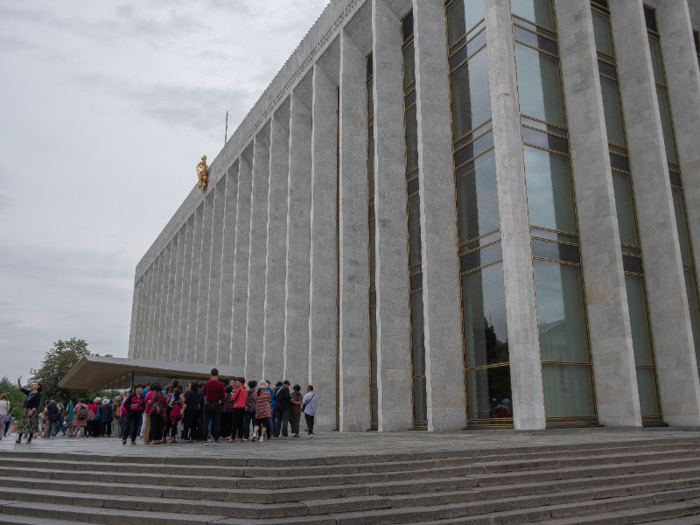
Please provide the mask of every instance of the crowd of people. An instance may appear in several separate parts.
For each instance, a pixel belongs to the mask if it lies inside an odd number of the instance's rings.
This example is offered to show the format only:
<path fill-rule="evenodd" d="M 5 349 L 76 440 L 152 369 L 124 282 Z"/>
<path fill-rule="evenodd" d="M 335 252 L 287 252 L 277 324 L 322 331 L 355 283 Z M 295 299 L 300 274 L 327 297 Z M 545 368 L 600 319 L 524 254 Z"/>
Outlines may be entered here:
<path fill-rule="evenodd" d="M 42 407 L 41 400 L 43 386 L 40 382 L 23 389 L 19 378 L 18 386 L 26 396 L 22 418 L 16 423 L 17 443 L 21 443 L 25 434 L 30 444 L 35 434 L 47 439 L 57 438 L 60 431 L 66 437 L 101 438 L 119 436 L 125 446 L 129 440 L 134 446 L 139 436 L 145 444 L 188 443 L 225 440 L 229 443 L 250 441 L 255 442 L 278 438 L 300 438 L 300 415 L 304 415 L 308 436 L 312 438 L 318 398 L 311 385 L 307 386 L 306 393 L 302 394 L 300 385 L 291 386 L 290 381 L 280 381 L 274 386 L 266 380 L 248 382 L 242 377 L 233 378 L 227 385 L 218 378 L 218 369 L 212 369 L 210 379 L 205 382 L 192 381 L 184 388 L 176 378 L 163 387 L 159 382 L 136 385 L 132 391 L 118 394 L 112 399 L 98 397 L 73 399 L 66 403 L 57 402 L 53 396 Z M 0 397 L 0 438 L 12 431 L 11 408 L 6 394 Z"/>

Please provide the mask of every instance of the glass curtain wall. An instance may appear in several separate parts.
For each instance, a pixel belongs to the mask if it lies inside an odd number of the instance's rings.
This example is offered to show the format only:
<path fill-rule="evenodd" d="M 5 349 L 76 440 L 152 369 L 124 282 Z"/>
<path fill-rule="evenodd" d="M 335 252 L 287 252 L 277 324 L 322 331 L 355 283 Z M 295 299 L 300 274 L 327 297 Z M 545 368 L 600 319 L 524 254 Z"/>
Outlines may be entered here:
<path fill-rule="evenodd" d="M 551 0 L 512 0 L 513 29 L 522 125 L 528 204 L 529 208 L 544 395 L 547 426 L 597 423 L 576 215 L 569 157 L 569 149 L 564 99 L 559 62 L 555 15 Z"/>
<path fill-rule="evenodd" d="M 465 366 L 466 371 L 468 425 L 473 426 L 511 426 L 513 421 L 504 282 L 492 123 L 483 0 L 447 0 L 446 5 L 452 107 L 453 141 L 459 246 Z"/>
<path fill-rule="evenodd" d="M 626 139 L 616 66 L 616 61 L 607 0 L 592 0 L 592 16 L 598 59 L 601 88 L 609 146 L 623 262 L 624 268 L 639 394 L 643 422 L 662 422 L 658 393 L 653 344 L 649 321 L 643 266 L 641 242 L 639 237 Z"/>
<path fill-rule="evenodd" d="M 655 10 L 645 5 L 644 10 L 648 34 L 651 57 L 653 68 L 662 127 L 667 158 L 679 240 L 680 244 L 686 289 L 688 299 L 693 337 L 698 364 L 700 367 L 700 309 L 694 260 L 692 250 L 692 246 L 686 212 L 686 208 L 681 173 L 678 158 L 667 86 L 660 39 Z"/>
<path fill-rule="evenodd" d="M 368 207 L 369 241 L 368 245 L 369 261 L 369 293 L 370 345 L 370 390 L 371 412 L 371 430 L 378 430 L 378 402 L 377 379 L 377 321 L 376 298 L 376 270 L 375 241 L 376 237 L 375 228 L 376 224 L 374 202 L 375 193 L 374 174 L 374 118 L 373 95 L 373 57 L 371 53 L 367 58 L 367 95 L 368 105 L 367 109 L 368 119 L 367 123 L 368 129 L 368 163 L 367 167 L 368 181 Z"/>
<path fill-rule="evenodd" d="M 422 260 L 418 155 L 415 59 L 413 12 L 411 12 L 402 21 L 403 45 L 403 75 L 405 114 L 406 168 L 407 190 L 407 207 L 409 242 L 408 250 L 409 256 L 410 311 L 411 319 L 411 347 L 413 386 L 413 418 L 414 428 L 427 428 L 426 378 L 425 372 L 424 319 L 423 313 Z"/>

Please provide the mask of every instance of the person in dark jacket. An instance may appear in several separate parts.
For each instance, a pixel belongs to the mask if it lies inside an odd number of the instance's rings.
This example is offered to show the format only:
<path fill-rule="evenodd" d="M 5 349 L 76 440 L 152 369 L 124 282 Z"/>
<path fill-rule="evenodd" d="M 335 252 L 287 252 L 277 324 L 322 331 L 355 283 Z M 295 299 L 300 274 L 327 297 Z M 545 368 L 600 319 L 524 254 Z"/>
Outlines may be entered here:
<path fill-rule="evenodd" d="M 290 382 L 285 380 L 283 384 L 278 384 L 275 394 L 275 402 L 273 411 L 274 421 L 274 432 L 273 437 L 278 438 L 281 430 L 284 438 L 288 438 L 288 426 L 289 414 L 291 395 L 289 390 Z"/>
<path fill-rule="evenodd" d="M 28 434 L 27 444 L 30 444 L 34 433 L 38 433 L 39 416 L 41 401 L 41 393 L 43 389 L 42 383 L 38 382 L 31 386 L 31 390 L 22 388 L 21 377 L 17 379 L 18 389 L 27 396 L 24 406 L 23 415 L 17 427 L 18 437 L 15 443 L 20 444 L 23 434 Z"/>
<path fill-rule="evenodd" d="M 100 434 L 101 437 L 111 437 L 112 424 L 113 420 L 113 408 L 108 399 L 104 399 L 101 406 L 99 407 L 100 419 L 100 425 L 101 429 Z"/>
<path fill-rule="evenodd" d="M 52 397 L 47 404 L 45 408 L 46 421 L 45 430 L 43 438 L 49 438 L 53 437 L 56 432 L 57 434 L 57 426 L 60 415 L 59 407 L 55 400 L 55 397 Z"/>
<path fill-rule="evenodd" d="M 122 444 L 126 446 L 128 434 L 131 433 L 131 444 L 136 446 L 136 438 L 138 434 L 140 421 L 145 408 L 144 400 L 141 394 L 143 390 L 143 384 L 138 384 L 135 388 L 135 392 L 130 392 L 126 397 L 122 406 L 123 410 L 126 410 L 127 417 L 122 429 Z"/>
<path fill-rule="evenodd" d="M 183 425 L 182 440 L 186 443 L 191 443 L 198 438 L 199 434 L 198 430 L 199 426 L 200 400 L 200 396 L 198 390 L 198 381 L 192 381 L 187 388 L 185 393 L 181 395 L 181 401 L 183 405 Z"/>

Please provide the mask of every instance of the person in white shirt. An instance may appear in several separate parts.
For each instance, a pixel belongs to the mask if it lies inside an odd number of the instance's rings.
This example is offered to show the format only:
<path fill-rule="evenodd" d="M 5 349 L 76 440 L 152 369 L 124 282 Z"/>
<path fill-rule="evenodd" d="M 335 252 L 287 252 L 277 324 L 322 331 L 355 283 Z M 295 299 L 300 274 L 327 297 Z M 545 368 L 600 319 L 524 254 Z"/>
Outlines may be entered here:
<path fill-rule="evenodd" d="M 5 433 L 7 423 L 10 417 L 10 403 L 9 398 L 7 394 L 2 394 L 0 397 L 0 439 L 1 441 Z"/>
<path fill-rule="evenodd" d="M 317 410 L 318 402 L 318 397 L 313 391 L 313 386 L 309 385 L 307 388 L 307 393 L 304 397 L 302 403 L 302 410 L 305 416 L 307 427 L 308 435 L 309 439 L 314 437 L 313 431 L 314 419 Z"/>

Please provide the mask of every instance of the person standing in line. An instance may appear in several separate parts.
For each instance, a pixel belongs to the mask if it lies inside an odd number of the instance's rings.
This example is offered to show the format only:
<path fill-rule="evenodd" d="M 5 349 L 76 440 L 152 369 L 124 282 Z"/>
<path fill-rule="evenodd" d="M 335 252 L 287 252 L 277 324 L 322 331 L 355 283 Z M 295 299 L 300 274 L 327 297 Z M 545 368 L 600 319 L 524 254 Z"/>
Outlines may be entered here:
<path fill-rule="evenodd" d="M 7 422 L 9 421 L 11 404 L 8 395 L 4 392 L 0 397 L 0 441 L 6 433 Z"/>
<path fill-rule="evenodd" d="M 291 395 L 289 391 L 290 382 L 286 380 L 282 383 L 278 384 L 275 394 L 274 421 L 274 430 L 273 437 L 279 438 L 281 432 L 283 438 L 288 438 L 288 425 Z"/>
<path fill-rule="evenodd" d="M 271 411 L 268 423 L 266 426 L 267 431 L 266 434 L 268 439 L 272 439 L 274 428 L 274 422 L 273 413 L 275 406 L 275 393 L 277 386 L 272 387 L 270 380 L 264 380 L 267 384 L 267 388 L 270 393 L 271 399 L 270 403 Z"/>
<path fill-rule="evenodd" d="M 46 418 L 45 432 L 42 438 L 52 438 L 56 429 L 58 421 L 60 417 L 60 411 L 57 403 L 56 402 L 55 397 L 51 397 L 44 410 L 44 414 Z"/>
<path fill-rule="evenodd" d="M 96 420 L 98 411 L 97 407 L 93 400 L 88 397 L 87 402 L 88 413 L 87 434 L 88 437 L 97 437 L 97 430 L 95 427 L 99 424 Z"/>
<path fill-rule="evenodd" d="M 151 426 L 152 422 L 150 416 L 152 408 L 152 404 L 151 401 L 154 394 L 155 388 L 157 384 L 160 389 L 159 383 L 150 383 L 148 386 L 149 391 L 144 397 L 145 404 L 145 408 L 144 412 L 145 416 L 145 426 L 142 426 L 142 431 L 145 445 L 151 444 Z"/>
<path fill-rule="evenodd" d="M 207 436 L 210 420 L 212 424 L 211 432 L 213 441 L 218 444 L 220 436 L 220 426 L 221 404 L 225 396 L 225 389 L 222 382 L 218 380 L 218 369 L 215 368 L 211 370 L 211 378 L 203 386 L 204 403 L 203 432 Z"/>
<path fill-rule="evenodd" d="M 67 419 L 68 411 L 67 405 L 63 403 L 58 403 L 59 413 L 59 418 L 56 425 L 56 429 L 53 435 L 54 438 L 57 437 L 59 430 L 63 433 L 63 437 L 67 437 L 66 429 L 64 423 Z"/>
<path fill-rule="evenodd" d="M 75 430 L 77 430 L 73 428 L 73 422 L 75 414 L 75 406 L 77 402 L 75 398 L 71 398 L 67 405 L 67 409 L 66 424 L 68 431 L 68 437 L 71 438 L 75 437 Z"/>
<path fill-rule="evenodd" d="M 313 429 L 314 423 L 314 418 L 317 410 L 318 402 L 318 398 L 313 391 L 313 386 L 309 385 L 307 389 L 307 394 L 304 396 L 303 401 L 302 409 L 304 413 L 307 426 L 308 435 L 309 439 L 314 437 Z"/>
<path fill-rule="evenodd" d="M 289 421 L 291 425 L 292 438 L 299 438 L 300 417 L 302 412 L 303 397 L 300 391 L 301 387 L 298 385 L 294 385 L 290 400 Z"/>
<path fill-rule="evenodd" d="M 126 421 L 122 428 L 122 444 L 126 446 L 127 438 L 131 433 L 131 444 L 136 446 L 136 438 L 138 434 L 139 425 L 144 411 L 144 398 L 140 395 L 143 389 L 143 385 L 139 384 L 135 388 L 135 392 L 130 392 L 125 399 L 122 405 L 126 412 Z"/>
<path fill-rule="evenodd" d="M 256 417 L 254 429 L 253 442 L 260 440 L 262 442 L 265 438 L 266 425 L 268 425 L 272 412 L 271 402 L 272 398 L 270 393 L 271 391 L 266 380 L 260 380 L 259 387 L 255 395 L 255 415 Z"/>
<path fill-rule="evenodd" d="M 233 406 L 231 398 L 234 387 L 232 383 L 236 382 L 232 380 L 230 384 L 225 386 L 225 396 L 223 402 L 222 402 L 220 426 L 221 432 L 221 437 L 224 439 L 228 439 L 231 430 L 232 422 Z"/>
<path fill-rule="evenodd" d="M 100 419 L 100 437 L 111 437 L 112 426 L 113 418 L 113 408 L 108 399 L 104 399 L 101 406 L 99 407 Z"/>
<path fill-rule="evenodd" d="M 164 443 L 163 436 L 166 401 L 166 397 L 162 392 L 162 387 L 156 382 L 152 387 L 151 395 L 146 409 L 150 408 L 150 441 L 154 444 L 160 444 Z"/>
<path fill-rule="evenodd" d="M 248 382 L 247 400 L 246 398 L 244 426 L 243 435 L 244 441 L 250 439 L 250 429 L 251 423 L 255 424 L 255 396 L 256 388 L 258 384 L 254 379 Z"/>
<path fill-rule="evenodd" d="M 74 411 L 74 416 L 75 437 L 80 431 L 83 438 L 87 437 L 88 419 L 88 410 L 86 402 L 84 399 L 80 399 L 76 405 Z"/>
<path fill-rule="evenodd" d="M 17 425 L 18 438 L 15 443 L 20 445 L 23 434 L 28 434 L 27 444 L 30 444 L 34 433 L 37 433 L 39 422 L 39 417 L 41 401 L 41 393 L 44 387 L 40 381 L 31 386 L 31 390 L 22 388 L 21 383 L 21 377 L 17 379 L 18 389 L 27 396 L 24 406 L 22 418 Z"/>
<path fill-rule="evenodd" d="M 183 427 L 182 440 L 186 443 L 192 443 L 198 438 L 199 406 L 198 382 L 192 381 L 188 386 L 185 393 L 181 397 L 181 401 L 183 405 Z"/>
<path fill-rule="evenodd" d="M 148 424 L 149 418 L 145 410 L 142 414 L 142 419 L 140 427 L 140 437 L 147 438 L 149 434 L 145 431 L 148 429 L 150 433 L 150 428 L 148 427 L 149 423 Z M 151 383 L 150 383 L 142 390 L 141 395 L 144 401 L 144 407 L 147 406 L 147 401 L 146 397 L 150 392 Z M 147 441 L 147 439 L 144 440 Z"/>
<path fill-rule="evenodd" d="M 248 397 L 244 384 L 245 384 L 245 378 L 241 377 L 237 377 L 234 381 L 234 385 L 235 389 L 231 396 L 231 400 L 233 408 L 232 415 L 231 438 L 228 442 L 231 443 L 235 443 L 237 436 L 241 443 L 245 441 L 244 436 L 245 432 L 244 428 L 244 424 L 246 417 L 246 408 Z"/>
<path fill-rule="evenodd" d="M 121 410 L 122 412 L 121 403 L 122 397 L 118 396 L 113 402 L 113 414 L 114 418 L 112 424 L 112 430 L 115 435 L 119 437 L 122 435 L 121 428 Z"/>

